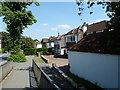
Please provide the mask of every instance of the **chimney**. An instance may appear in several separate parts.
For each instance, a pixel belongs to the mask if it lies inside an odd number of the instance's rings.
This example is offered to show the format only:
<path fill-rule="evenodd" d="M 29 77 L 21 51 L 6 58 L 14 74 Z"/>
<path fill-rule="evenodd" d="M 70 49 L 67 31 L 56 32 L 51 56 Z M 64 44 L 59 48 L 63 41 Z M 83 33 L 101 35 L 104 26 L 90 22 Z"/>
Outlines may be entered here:
<path fill-rule="evenodd" d="M 82 31 L 85 33 L 87 31 L 88 25 L 88 23 L 87 25 L 85 21 L 82 26 Z"/>
<path fill-rule="evenodd" d="M 58 31 L 58 36 L 60 36 L 60 33 Z"/>

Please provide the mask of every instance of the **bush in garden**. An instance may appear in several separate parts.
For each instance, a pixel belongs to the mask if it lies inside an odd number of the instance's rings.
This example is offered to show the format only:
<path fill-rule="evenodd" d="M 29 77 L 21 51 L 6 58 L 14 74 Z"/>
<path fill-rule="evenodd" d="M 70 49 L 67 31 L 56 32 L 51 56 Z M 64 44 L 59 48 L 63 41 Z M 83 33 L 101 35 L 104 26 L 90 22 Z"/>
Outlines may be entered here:
<path fill-rule="evenodd" d="M 48 48 L 44 47 L 42 48 L 41 48 L 43 52 L 48 52 Z"/>
<path fill-rule="evenodd" d="M 26 62 L 26 58 L 24 54 L 20 53 L 16 53 L 18 54 L 13 54 L 8 57 L 7 59 L 8 61 L 19 62 Z"/>
<path fill-rule="evenodd" d="M 52 50 L 52 55 L 55 55 L 55 50 Z"/>
<path fill-rule="evenodd" d="M 37 53 L 37 49 L 35 48 L 25 48 L 24 50 L 24 54 L 27 55 L 35 55 Z"/>
<path fill-rule="evenodd" d="M 42 50 L 42 48 L 38 48 L 37 51 L 37 52 L 41 52 Z"/>
<path fill-rule="evenodd" d="M 43 51 L 42 52 L 41 50 L 40 55 L 43 55 Z"/>

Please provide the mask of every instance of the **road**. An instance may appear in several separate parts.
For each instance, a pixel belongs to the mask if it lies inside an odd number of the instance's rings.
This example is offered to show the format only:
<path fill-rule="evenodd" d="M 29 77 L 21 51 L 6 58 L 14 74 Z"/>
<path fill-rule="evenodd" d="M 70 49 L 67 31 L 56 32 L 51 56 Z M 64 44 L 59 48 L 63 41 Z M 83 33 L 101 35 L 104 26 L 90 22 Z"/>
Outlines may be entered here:
<path fill-rule="evenodd" d="M 57 66 L 63 66 L 68 65 L 68 59 L 62 58 L 55 58 L 52 56 L 44 55 L 44 58 L 45 56 L 48 60 L 49 58 L 49 64 L 55 63 Z"/>
<path fill-rule="evenodd" d="M 68 66 L 68 59 L 62 58 L 54 58 L 53 56 L 49 55 L 44 55 L 45 58 L 49 59 L 49 64 L 51 67 L 54 62 L 62 71 L 67 72 L 69 71 Z"/>

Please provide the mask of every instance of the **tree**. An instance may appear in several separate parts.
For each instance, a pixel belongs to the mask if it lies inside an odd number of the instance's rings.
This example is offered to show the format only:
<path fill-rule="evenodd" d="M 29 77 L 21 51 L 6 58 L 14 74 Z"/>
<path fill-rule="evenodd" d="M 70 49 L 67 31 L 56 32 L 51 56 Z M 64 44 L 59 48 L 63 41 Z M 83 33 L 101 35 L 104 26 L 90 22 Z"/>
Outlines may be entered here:
<path fill-rule="evenodd" d="M 87 3 L 87 7 L 88 9 L 92 7 L 96 4 L 98 5 L 102 5 L 102 9 L 103 7 L 105 9 L 107 14 L 110 19 L 108 26 L 108 29 L 113 29 L 113 32 L 108 35 L 108 41 L 107 45 L 112 51 L 112 48 L 119 47 L 120 45 L 116 42 L 119 42 L 120 38 L 120 1 L 116 2 L 112 2 L 112 0 L 111 0 L 108 2 L 104 2 L 104 0 L 100 2 L 95 2 L 95 0 L 88 0 Z M 85 8 L 83 6 L 83 1 L 82 3 L 83 0 L 82 1 L 80 0 L 75 2 L 77 3 L 77 4 L 79 8 L 79 13 L 77 14 L 82 15 L 82 10 L 83 12 Z M 120 48 L 118 48 L 114 51 L 120 51 Z M 94 12 L 90 11 L 90 15 L 91 14 Z"/>
<path fill-rule="evenodd" d="M 10 51 L 13 51 L 13 53 L 17 53 L 20 49 L 21 45 L 20 44 L 20 37 L 23 32 L 24 29 L 27 28 L 28 25 L 32 25 L 32 24 L 37 22 L 37 21 L 34 17 L 31 11 L 28 10 L 27 12 L 28 5 L 29 6 L 34 2 L 1 2 L 2 9 L 1 7 L 0 10 L 0 16 L 4 16 L 3 20 L 6 24 L 7 26 L 7 30 L 10 34 L 10 47 L 13 49 Z M 38 6 L 39 6 L 39 3 L 34 3 Z"/>
<path fill-rule="evenodd" d="M 38 39 L 34 39 L 34 42 L 39 41 Z"/>
<path fill-rule="evenodd" d="M 34 40 L 32 38 L 28 37 L 22 36 L 21 40 L 22 42 L 21 43 L 21 47 L 22 49 L 27 48 L 34 48 Z"/>
<path fill-rule="evenodd" d="M 10 40 L 9 37 L 9 33 L 5 32 L 0 32 L 0 36 L 2 37 L 2 50 L 3 52 L 11 50 L 10 49 L 9 44 Z"/>

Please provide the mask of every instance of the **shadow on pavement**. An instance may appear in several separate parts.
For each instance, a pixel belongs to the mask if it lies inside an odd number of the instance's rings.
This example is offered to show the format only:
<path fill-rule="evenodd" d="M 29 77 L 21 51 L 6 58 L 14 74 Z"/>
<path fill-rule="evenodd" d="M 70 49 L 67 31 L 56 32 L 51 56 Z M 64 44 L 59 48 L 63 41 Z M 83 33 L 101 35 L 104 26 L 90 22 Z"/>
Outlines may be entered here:
<path fill-rule="evenodd" d="M 61 66 L 58 68 L 64 72 L 69 72 L 69 68 L 68 65 L 64 65 L 66 66 Z"/>
<path fill-rule="evenodd" d="M 25 69 L 14 69 L 17 70 L 28 71 L 30 71 L 30 68 L 29 67 Z"/>

